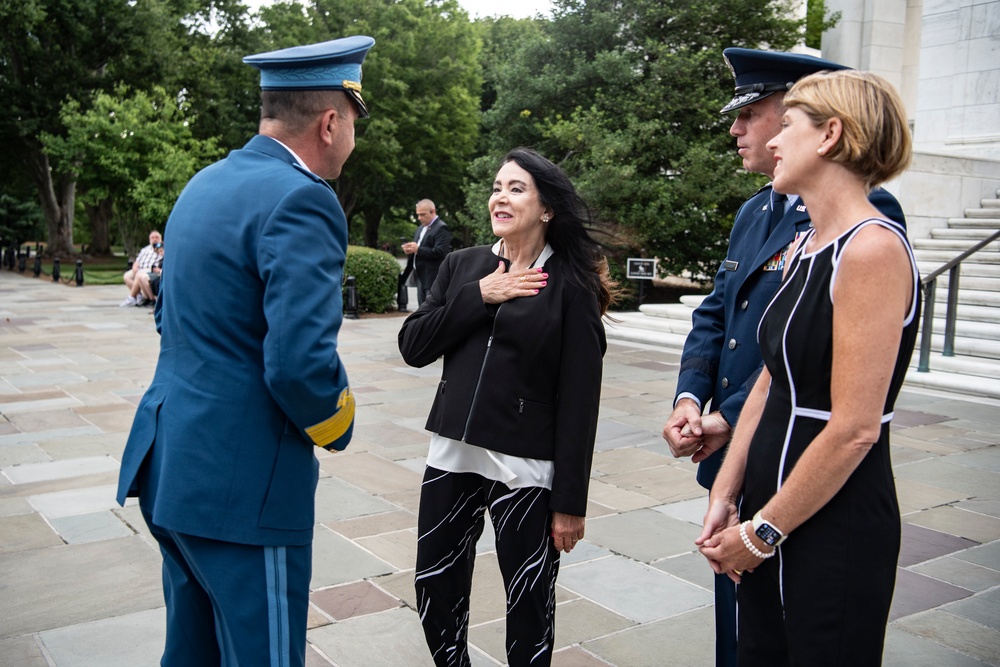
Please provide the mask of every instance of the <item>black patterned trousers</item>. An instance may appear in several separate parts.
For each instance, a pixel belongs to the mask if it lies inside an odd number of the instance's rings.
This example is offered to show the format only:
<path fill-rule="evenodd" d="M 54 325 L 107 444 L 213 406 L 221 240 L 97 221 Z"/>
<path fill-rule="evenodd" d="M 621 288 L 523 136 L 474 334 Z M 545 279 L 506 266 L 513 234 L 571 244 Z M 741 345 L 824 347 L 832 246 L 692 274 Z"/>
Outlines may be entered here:
<path fill-rule="evenodd" d="M 437 667 L 469 667 L 468 644 L 469 605 L 477 543 L 484 526 L 484 513 L 488 508 L 495 532 L 497 555 L 506 591 L 506 650 L 510 666 L 547 666 L 551 663 L 554 635 L 555 585 L 560 559 L 551 536 L 551 515 L 548 508 L 550 490 L 537 487 L 513 489 L 475 473 L 453 473 L 427 467 L 422 485 L 418 523 L 419 532 L 415 578 L 418 611 L 428 645 Z"/>

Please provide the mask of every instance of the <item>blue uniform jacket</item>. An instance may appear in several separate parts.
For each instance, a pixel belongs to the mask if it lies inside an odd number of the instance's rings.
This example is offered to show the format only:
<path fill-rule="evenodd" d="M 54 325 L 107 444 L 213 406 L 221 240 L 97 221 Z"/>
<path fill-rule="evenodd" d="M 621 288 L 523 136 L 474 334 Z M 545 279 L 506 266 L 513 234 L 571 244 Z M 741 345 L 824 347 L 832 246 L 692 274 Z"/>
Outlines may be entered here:
<path fill-rule="evenodd" d="M 748 394 L 759 375 L 762 360 L 757 341 L 757 328 L 764 311 L 780 284 L 787 249 L 796 236 L 811 226 L 809 215 L 801 199 L 795 201 L 768 237 L 772 188 L 768 184 L 743 204 L 735 218 L 726 258 L 715 277 L 713 290 L 693 313 L 693 327 L 685 342 L 678 381 L 677 395 L 688 393 L 697 397 L 703 407 L 711 400 L 713 410 L 720 410 L 727 422 L 735 427 Z M 877 188 L 870 194 L 870 201 L 889 218 L 905 226 L 905 217 L 896 199 L 884 189 Z M 697 479 L 702 486 L 710 489 L 724 457 L 724 449 L 716 452 L 699 465 Z"/>
<path fill-rule="evenodd" d="M 343 450 L 353 433 L 354 400 L 337 353 L 337 338 L 342 319 L 341 279 L 347 244 L 346 220 L 331 185 L 298 164 L 288 150 L 269 137 L 255 136 L 246 146 L 197 174 L 184 189 L 166 225 L 167 247 L 155 319 L 162 338 L 155 376 L 139 405 L 122 459 L 117 501 L 137 495 L 157 526 L 191 535 L 251 545 L 302 545 L 311 542 L 318 468 L 314 445 Z"/>

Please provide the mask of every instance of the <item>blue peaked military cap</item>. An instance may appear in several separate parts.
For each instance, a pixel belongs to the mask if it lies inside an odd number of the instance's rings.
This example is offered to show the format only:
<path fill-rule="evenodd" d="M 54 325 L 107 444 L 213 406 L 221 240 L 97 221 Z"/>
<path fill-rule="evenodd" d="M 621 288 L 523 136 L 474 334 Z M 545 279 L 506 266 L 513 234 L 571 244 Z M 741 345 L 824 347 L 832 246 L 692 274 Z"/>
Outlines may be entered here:
<path fill-rule="evenodd" d="M 261 70 L 261 90 L 343 90 L 357 103 L 361 117 L 367 118 L 369 114 L 361 95 L 362 64 L 369 50 L 376 43 L 372 37 L 359 35 L 319 43 L 294 47 L 244 57 L 243 61 Z"/>
<path fill-rule="evenodd" d="M 719 113 L 725 113 L 752 103 L 778 92 L 787 91 L 799 79 L 809 74 L 825 70 L 835 70 L 850 69 L 843 65 L 830 61 L 804 54 L 755 50 L 751 49 L 731 47 L 724 50 L 723 54 L 727 63 L 734 74 L 736 87 L 734 97 Z"/>

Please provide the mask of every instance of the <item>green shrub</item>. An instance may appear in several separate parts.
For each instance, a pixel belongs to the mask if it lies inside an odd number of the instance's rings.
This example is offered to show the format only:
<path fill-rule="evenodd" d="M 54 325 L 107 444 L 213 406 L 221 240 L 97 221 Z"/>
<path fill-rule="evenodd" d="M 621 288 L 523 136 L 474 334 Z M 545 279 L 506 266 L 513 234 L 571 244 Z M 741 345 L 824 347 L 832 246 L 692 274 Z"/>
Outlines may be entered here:
<path fill-rule="evenodd" d="M 384 313 L 395 307 L 395 300 L 397 293 L 400 268 L 398 261 L 391 255 L 385 252 L 361 246 L 348 246 L 344 271 L 345 281 L 347 276 L 354 276 L 358 300 L 359 312 Z M 346 288 L 343 293 L 345 308 L 347 301 Z"/>

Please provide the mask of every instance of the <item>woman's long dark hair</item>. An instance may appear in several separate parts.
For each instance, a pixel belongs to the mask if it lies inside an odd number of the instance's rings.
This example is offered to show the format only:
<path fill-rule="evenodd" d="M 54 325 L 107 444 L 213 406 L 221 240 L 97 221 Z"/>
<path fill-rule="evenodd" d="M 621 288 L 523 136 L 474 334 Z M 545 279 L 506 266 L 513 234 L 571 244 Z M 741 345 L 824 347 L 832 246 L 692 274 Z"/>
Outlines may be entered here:
<path fill-rule="evenodd" d="M 561 168 L 531 149 L 520 147 L 511 150 L 503 159 L 500 166 L 513 161 L 532 176 L 542 204 L 554 211 L 546 233 L 546 240 L 556 253 L 566 258 L 574 274 L 570 277 L 597 294 L 601 315 L 606 314 L 610 306 L 616 302 L 620 292 L 616 283 L 611 279 L 606 258 L 598 242 L 591 238 L 586 227 L 592 223 L 589 207 L 577 193 L 571 181 Z"/>

